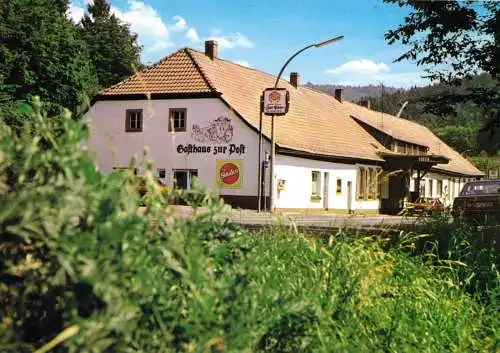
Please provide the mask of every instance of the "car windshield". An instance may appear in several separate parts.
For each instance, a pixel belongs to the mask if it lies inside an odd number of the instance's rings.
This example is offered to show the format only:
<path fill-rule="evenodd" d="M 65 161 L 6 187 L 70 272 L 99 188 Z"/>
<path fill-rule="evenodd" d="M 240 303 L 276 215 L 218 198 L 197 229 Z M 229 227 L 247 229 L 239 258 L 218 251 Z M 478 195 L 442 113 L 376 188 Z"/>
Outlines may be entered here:
<path fill-rule="evenodd" d="M 491 194 L 495 194 L 500 193 L 500 180 L 496 181 L 488 181 L 471 183 L 465 185 L 461 193 L 462 196 L 476 195 Z"/>

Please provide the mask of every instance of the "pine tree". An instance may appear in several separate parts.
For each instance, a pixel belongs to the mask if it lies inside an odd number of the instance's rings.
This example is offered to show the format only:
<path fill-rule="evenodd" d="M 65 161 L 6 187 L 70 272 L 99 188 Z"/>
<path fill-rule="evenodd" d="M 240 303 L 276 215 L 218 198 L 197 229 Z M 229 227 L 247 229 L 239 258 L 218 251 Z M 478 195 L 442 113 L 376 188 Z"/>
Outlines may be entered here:
<path fill-rule="evenodd" d="M 134 73 L 140 66 L 140 48 L 137 43 L 137 35 L 130 32 L 129 26 L 121 22 L 111 11 L 110 5 L 104 0 L 94 0 L 94 2 L 88 5 L 88 14 L 85 15 L 81 22 L 80 32 L 82 37 L 86 42 L 98 76 L 100 87 L 107 87 L 121 81 Z"/>
<path fill-rule="evenodd" d="M 79 38 L 77 30 L 66 14 L 68 5 L 66 0 L 10 0 L 1 2 L 2 6 L 0 13 L 0 72 L 0 104 L 4 107 L 12 101 L 21 100 L 26 100 L 35 95 L 41 96 L 42 101 L 53 103 L 53 109 L 62 106 L 73 109 L 85 102 L 95 91 L 97 87 L 97 78 L 84 41 Z M 6 109 L 1 108 L 4 116 Z"/>

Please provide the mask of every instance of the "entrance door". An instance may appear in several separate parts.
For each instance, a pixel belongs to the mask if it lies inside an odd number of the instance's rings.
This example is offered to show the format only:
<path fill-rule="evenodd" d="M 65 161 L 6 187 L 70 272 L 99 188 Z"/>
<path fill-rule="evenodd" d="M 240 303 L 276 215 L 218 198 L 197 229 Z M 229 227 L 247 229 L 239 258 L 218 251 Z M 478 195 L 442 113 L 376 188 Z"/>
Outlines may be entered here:
<path fill-rule="evenodd" d="M 352 181 L 348 181 L 347 184 L 347 208 L 349 213 L 353 212 L 352 211 Z"/>
<path fill-rule="evenodd" d="M 324 172 L 324 179 L 323 198 L 323 206 L 325 210 L 328 210 L 329 206 L 328 207 L 329 183 L 329 174 L 328 172 Z"/>

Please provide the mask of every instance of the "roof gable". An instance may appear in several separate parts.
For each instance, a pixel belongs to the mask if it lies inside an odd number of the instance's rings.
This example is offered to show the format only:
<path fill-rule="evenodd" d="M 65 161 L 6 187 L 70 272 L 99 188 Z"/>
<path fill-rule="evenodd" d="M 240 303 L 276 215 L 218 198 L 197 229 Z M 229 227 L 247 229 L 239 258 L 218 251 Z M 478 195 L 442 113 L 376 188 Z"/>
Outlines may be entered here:
<path fill-rule="evenodd" d="M 100 95 L 105 96 L 119 95 L 144 94 L 147 96 L 158 93 L 166 94 L 171 93 L 208 93 L 215 92 L 215 90 L 192 57 L 187 49 L 181 49 L 165 58 L 156 64 L 138 73 L 123 81 L 104 90 Z"/>

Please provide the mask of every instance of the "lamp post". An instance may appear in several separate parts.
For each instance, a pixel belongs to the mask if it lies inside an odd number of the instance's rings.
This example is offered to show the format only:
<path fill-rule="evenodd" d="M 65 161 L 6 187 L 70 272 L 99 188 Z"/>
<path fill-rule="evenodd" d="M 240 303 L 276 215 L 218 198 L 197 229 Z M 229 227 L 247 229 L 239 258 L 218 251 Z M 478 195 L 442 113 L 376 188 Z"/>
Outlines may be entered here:
<path fill-rule="evenodd" d="M 271 115 L 271 145 L 270 168 L 270 181 L 269 185 L 270 189 L 270 211 L 274 213 L 275 205 L 275 198 L 274 196 L 275 192 L 274 188 L 275 180 L 274 169 L 275 171 L 275 115 Z M 345 36 L 338 36 L 322 42 L 312 44 L 305 47 L 299 50 L 290 57 L 281 68 L 275 81 L 274 88 L 277 88 L 280 79 L 283 72 L 289 63 L 297 56 L 306 50 L 313 47 L 317 48 L 322 47 L 343 39 Z"/>

